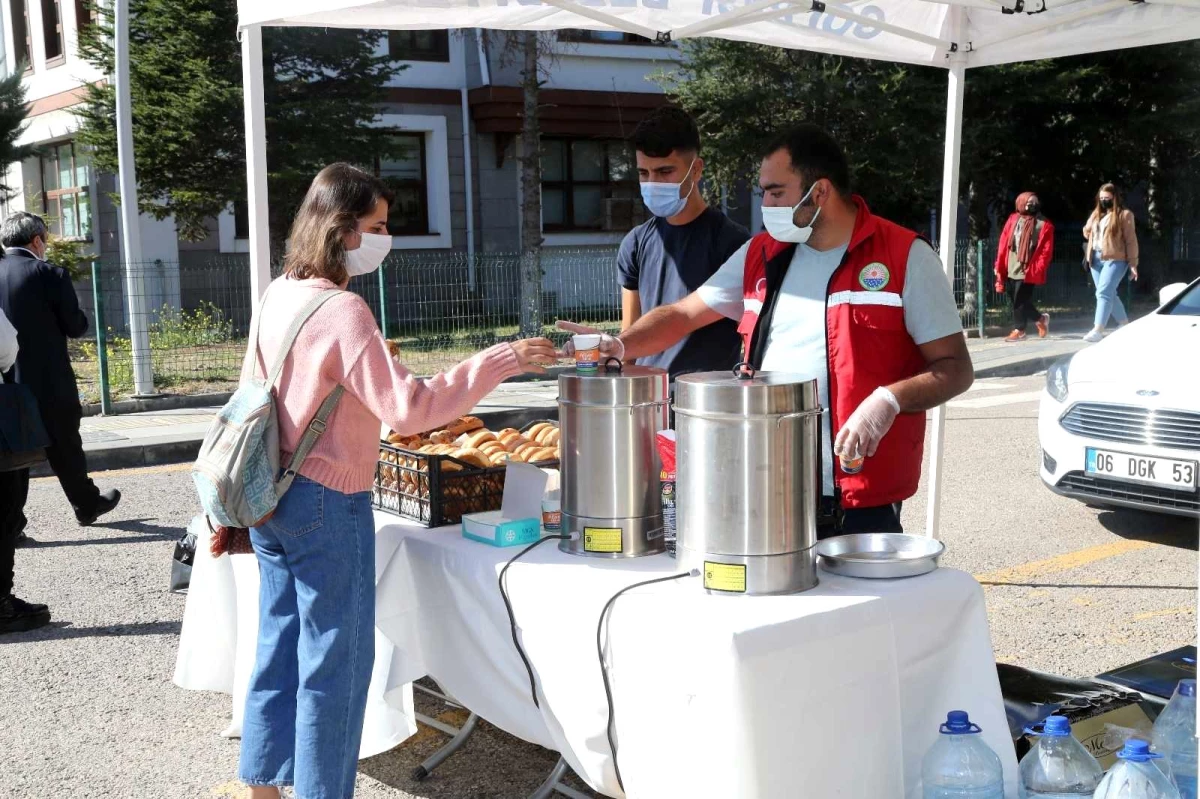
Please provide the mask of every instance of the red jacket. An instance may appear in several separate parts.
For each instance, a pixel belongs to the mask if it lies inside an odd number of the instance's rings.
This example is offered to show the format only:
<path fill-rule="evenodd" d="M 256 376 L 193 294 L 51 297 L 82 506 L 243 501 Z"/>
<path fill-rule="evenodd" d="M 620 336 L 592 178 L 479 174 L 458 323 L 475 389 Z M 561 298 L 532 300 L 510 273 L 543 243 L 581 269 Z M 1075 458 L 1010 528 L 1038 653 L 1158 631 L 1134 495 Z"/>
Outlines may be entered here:
<path fill-rule="evenodd" d="M 871 214 L 863 199 L 854 197 L 858 213 L 848 249 L 827 288 L 826 327 L 831 425 L 834 440 L 844 421 L 877 388 L 912 377 L 928 368 L 922 353 L 908 333 L 904 320 L 903 295 L 908 256 L 918 234 Z M 920 479 L 926 421 L 923 413 L 900 413 L 873 457 L 867 458 L 859 474 L 845 475 L 834 457 L 834 483 L 845 508 L 873 507 L 906 500 L 915 494 Z M 761 366 L 768 330 L 758 330 L 762 311 L 773 314 L 774 297 L 797 245 L 778 242 L 764 232 L 753 238 L 747 252 L 743 283 L 745 309 L 739 326 L 748 362 Z"/>
<path fill-rule="evenodd" d="M 1029 262 L 1026 266 L 1024 282 L 1040 286 L 1046 282 L 1046 275 L 1053 255 L 1054 241 L 1054 226 L 1048 219 L 1042 219 L 1042 229 Z M 1001 234 L 994 268 L 998 281 L 1004 281 L 1008 276 L 1007 262 L 1013 234 L 1017 221 L 1021 215 L 1013 212 L 1009 217 Z"/>

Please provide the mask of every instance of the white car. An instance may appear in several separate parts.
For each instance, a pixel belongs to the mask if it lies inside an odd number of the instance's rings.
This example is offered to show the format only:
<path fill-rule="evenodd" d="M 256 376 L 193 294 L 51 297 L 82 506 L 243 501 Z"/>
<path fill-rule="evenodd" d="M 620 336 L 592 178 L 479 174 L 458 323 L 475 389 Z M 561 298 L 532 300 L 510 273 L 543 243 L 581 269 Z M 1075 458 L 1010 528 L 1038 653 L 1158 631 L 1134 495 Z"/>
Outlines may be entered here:
<path fill-rule="evenodd" d="M 1041 477 L 1051 491 L 1095 505 L 1125 507 L 1200 518 L 1200 278 L 1187 286 L 1175 285 L 1162 290 L 1160 309 L 1049 368 L 1039 413 L 1039 436 L 1042 452 Z"/>

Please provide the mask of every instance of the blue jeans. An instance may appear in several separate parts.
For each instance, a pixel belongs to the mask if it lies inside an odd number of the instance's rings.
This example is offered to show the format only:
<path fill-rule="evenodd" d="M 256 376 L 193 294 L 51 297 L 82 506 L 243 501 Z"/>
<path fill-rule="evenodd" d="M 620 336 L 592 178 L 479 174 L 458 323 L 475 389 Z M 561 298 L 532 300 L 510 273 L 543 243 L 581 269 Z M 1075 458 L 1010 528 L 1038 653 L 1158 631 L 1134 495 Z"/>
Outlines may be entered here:
<path fill-rule="evenodd" d="M 1128 269 L 1128 263 L 1124 261 L 1102 260 L 1096 252 L 1092 256 L 1091 270 L 1096 289 L 1097 304 L 1094 321 L 1095 328 L 1104 330 L 1111 314 L 1120 325 L 1128 321 L 1127 313 L 1118 295 L 1118 288 Z"/>
<path fill-rule="evenodd" d="M 260 571 L 260 617 L 256 657 L 245 706 L 238 778 L 248 785 L 294 785 L 297 799 L 345 799 L 353 796 L 357 761 L 374 654 L 374 529 L 369 493 L 344 494 L 298 476 L 270 519 L 250 532 Z"/>

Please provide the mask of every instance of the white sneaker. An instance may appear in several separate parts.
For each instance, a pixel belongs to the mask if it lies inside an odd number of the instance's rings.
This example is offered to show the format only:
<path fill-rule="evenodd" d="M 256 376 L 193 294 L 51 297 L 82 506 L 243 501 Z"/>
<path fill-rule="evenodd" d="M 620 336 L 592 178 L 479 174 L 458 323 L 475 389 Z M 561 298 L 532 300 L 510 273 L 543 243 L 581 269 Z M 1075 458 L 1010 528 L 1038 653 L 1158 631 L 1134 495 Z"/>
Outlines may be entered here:
<path fill-rule="evenodd" d="M 1101 341 L 1103 337 L 1103 333 L 1095 330 L 1092 330 L 1082 338 L 1084 342 L 1095 343 Z"/>

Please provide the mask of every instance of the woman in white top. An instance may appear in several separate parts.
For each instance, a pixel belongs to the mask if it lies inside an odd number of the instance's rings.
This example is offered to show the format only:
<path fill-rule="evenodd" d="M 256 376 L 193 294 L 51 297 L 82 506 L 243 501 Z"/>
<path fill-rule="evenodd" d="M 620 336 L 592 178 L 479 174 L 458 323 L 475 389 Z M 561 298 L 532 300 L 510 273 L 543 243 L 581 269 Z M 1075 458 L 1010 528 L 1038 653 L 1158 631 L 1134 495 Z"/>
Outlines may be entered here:
<path fill-rule="evenodd" d="M 8 371 L 16 361 L 18 351 L 17 332 L 7 318 L 2 310 L 0 310 L 0 373 Z"/>

